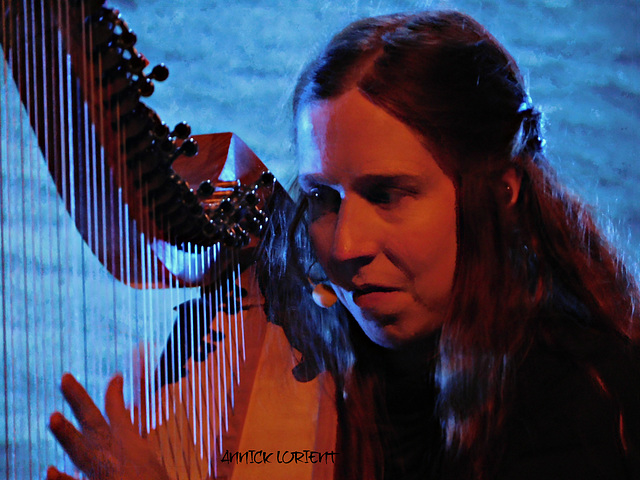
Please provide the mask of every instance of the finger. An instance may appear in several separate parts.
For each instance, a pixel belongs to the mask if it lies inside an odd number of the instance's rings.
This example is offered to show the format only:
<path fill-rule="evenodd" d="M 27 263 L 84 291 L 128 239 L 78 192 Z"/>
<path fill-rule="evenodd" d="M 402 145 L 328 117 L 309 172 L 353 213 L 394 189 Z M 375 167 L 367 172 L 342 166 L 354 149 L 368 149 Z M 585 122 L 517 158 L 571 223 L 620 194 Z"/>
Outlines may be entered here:
<path fill-rule="evenodd" d="M 67 373 L 62 376 L 61 387 L 62 393 L 69 404 L 83 429 L 89 429 L 102 432 L 106 434 L 109 429 L 108 425 L 102 414 L 82 385 L 70 374 Z"/>
<path fill-rule="evenodd" d="M 136 432 L 130 418 L 130 413 L 126 408 L 123 395 L 123 379 L 121 375 L 115 375 L 109 383 L 105 396 L 105 410 L 109 420 L 112 430 L 123 431 L 130 433 Z"/>
<path fill-rule="evenodd" d="M 61 472 L 54 467 L 50 466 L 47 471 L 47 473 L 46 480 L 77 480 L 77 478 L 69 475 L 65 473 Z"/>
<path fill-rule="evenodd" d="M 49 428 L 75 465 L 81 470 L 87 472 L 91 467 L 91 461 L 93 456 L 86 445 L 86 441 L 81 433 L 59 412 L 55 412 L 50 416 Z M 53 466 L 49 470 L 53 469 L 52 474 L 58 471 Z"/>

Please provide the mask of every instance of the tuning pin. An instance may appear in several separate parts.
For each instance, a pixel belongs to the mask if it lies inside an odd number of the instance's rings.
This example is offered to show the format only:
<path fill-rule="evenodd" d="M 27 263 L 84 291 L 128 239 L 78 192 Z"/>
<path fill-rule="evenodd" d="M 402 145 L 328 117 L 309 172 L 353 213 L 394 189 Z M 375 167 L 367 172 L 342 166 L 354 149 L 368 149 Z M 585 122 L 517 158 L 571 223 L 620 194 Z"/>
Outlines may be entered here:
<path fill-rule="evenodd" d="M 130 72 L 138 75 L 142 73 L 143 69 L 148 65 L 148 61 L 142 54 L 138 54 L 133 56 L 128 60 L 127 64 Z"/>
<path fill-rule="evenodd" d="M 206 213 L 208 218 L 212 225 L 214 225 L 219 234 L 220 233 L 221 233 L 227 226 L 223 219 L 221 219 L 219 215 L 215 215 L 218 211 L 209 211 L 207 212 Z"/>
<path fill-rule="evenodd" d="M 206 198 L 212 196 L 215 191 L 215 187 L 210 180 L 205 180 L 207 181 L 202 182 L 198 188 L 197 191 L 197 196 L 200 197 Z"/>
<path fill-rule="evenodd" d="M 246 220 L 246 227 L 249 232 L 254 235 L 256 235 L 262 230 L 263 226 L 259 219 L 256 217 L 248 217 Z"/>
<path fill-rule="evenodd" d="M 183 142 L 180 146 L 177 152 L 182 155 L 189 157 L 195 156 L 198 152 L 198 145 L 196 140 L 192 138 L 189 138 Z"/>
<path fill-rule="evenodd" d="M 216 236 L 220 234 L 220 228 L 212 221 L 210 221 L 203 224 L 202 229 L 203 233 L 209 238 L 215 237 Z"/>
<path fill-rule="evenodd" d="M 250 240 L 250 235 L 243 229 L 241 227 L 237 227 L 236 232 L 236 245 L 241 247 L 249 244 L 251 239 Z"/>
<path fill-rule="evenodd" d="M 151 80 L 145 77 L 141 77 L 137 85 L 139 92 L 142 97 L 150 97 L 153 93 L 155 88 Z"/>
<path fill-rule="evenodd" d="M 200 206 L 200 203 L 193 189 L 189 188 L 188 187 L 188 191 L 185 191 L 185 193 L 183 197 L 184 204 L 190 207 L 195 206 Z"/>
<path fill-rule="evenodd" d="M 222 216 L 229 216 L 233 213 L 234 209 L 234 207 L 230 200 L 226 199 L 219 203 L 221 204 L 218 206 L 218 210 Z"/>
<path fill-rule="evenodd" d="M 275 179 L 274 175 L 270 172 L 266 171 L 262 173 L 262 174 L 259 181 L 262 186 L 271 187 L 274 183 Z"/>
<path fill-rule="evenodd" d="M 255 191 L 251 190 L 251 191 L 247 192 L 244 197 L 244 202 L 249 206 L 255 206 L 258 202 L 258 198 Z"/>
<path fill-rule="evenodd" d="M 160 138 L 164 138 L 163 139 L 168 137 L 170 133 L 170 129 L 169 128 L 164 122 L 160 121 L 158 116 L 158 120 L 155 124 L 153 129 L 153 133 L 156 137 Z"/>
<path fill-rule="evenodd" d="M 222 240 L 225 245 L 229 247 L 235 246 L 236 244 L 236 239 L 234 230 L 229 227 L 224 230 L 223 234 L 223 238 Z"/>
<path fill-rule="evenodd" d="M 181 122 L 176 125 L 171 133 L 171 136 L 182 139 L 187 139 L 191 133 L 191 127 L 185 122 Z"/>
<path fill-rule="evenodd" d="M 167 137 L 161 141 L 159 145 L 160 149 L 166 154 L 170 155 L 172 158 L 177 148 L 175 142 L 173 141 L 168 137 Z"/>
<path fill-rule="evenodd" d="M 223 235 L 223 242 L 228 246 L 238 247 L 242 246 L 246 246 L 250 241 L 250 236 L 244 229 L 237 225 L 232 226 L 234 227 L 227 227 Z"/>
<path fill-rule="evenodd" d="M 157 65 L 153 68 L 151 72 L 148 76 L 148 78 L 161 82 L 167 79 L 169 75 L 169 71 L 165 64 L 161 64 Z"/>
<path fill-rule="evenodd" d="M 192 189 L 188 185 L 187 183 L 181 180 L 179 183 L 179 191 L 181 199 L 182 204 L 187 208 L 197 204 L 199 205 L 199 202 Z"/>
<path fill-rule="evenodd" d="M 129 49 L 133 47 L 137 41 L 137 37 L 135 33 L 127 27 L 125 23 L 122 21 L 120 26 L 122 30 L 120 34 L 116 37 L 116 44 L 126 49 Z"/>
<path fill-rule="evenodd" d="M 184 155 L 188 157 L 191 157 L 196 155 L 198 151 L 198 144 L 194 139 L 190 138 L 184 141 L 180 146 L 176 148 L 176 143 L 170 140 L 170 137 L 162 143 L 162 149 L 166 148 L 165 152 L 168 153 L 167 164 L 171 165 L 179 156 Z"/>
<path fill-rule="evenodd" d="M 266 224 L 268 220 L 267 216 L 263 211 L 256 208 L 253 208 L 253 217 L 255 220 L 257 222 L 262 226 Z"/>

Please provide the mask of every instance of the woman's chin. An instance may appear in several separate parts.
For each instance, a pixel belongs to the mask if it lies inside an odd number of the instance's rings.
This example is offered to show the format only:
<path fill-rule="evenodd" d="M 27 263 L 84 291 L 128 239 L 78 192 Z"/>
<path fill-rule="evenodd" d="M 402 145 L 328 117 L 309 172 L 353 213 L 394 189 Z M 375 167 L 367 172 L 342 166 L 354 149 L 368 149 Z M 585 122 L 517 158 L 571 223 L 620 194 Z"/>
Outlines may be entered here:
<path fill-rule="evenodd" d="M 402 316 L 392 316 L 378 317 L 375 319 L 355 318 L 369 339 L 376 344 L 385 348 L 397 350 L 408 348 L 417 343 L 431 336 L 440 326 L 439 322 L 437 325 L 432 324 L 426 319 L 420 322 L 414 321 L 405 321 Z"/>
<path fill-rule="evenodd" d="M 364 295 L 352 295 L 337 288 L 338 298 L 351 314 L 370 340 L 381 347 L 392 349 L 402 349 L 429 337 L 435 332 L 440 329 L 445 319 L 447 302 L 443 301 L 432 305 L 427 305 L 415 301 L 413 297 L 405 292 L 396 291 L 392 292 L 377 292 Z"/>

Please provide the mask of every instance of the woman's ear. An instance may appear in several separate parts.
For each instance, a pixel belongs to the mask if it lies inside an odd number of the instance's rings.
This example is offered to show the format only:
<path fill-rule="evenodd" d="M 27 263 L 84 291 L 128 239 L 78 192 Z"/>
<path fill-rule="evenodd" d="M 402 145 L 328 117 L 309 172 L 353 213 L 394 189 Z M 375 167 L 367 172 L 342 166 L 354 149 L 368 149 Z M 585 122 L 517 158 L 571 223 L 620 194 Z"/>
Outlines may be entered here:
<path fill-rule="evenodd" d="M 509 167 L 502 176 L 501 180 L 503 185 L 505 189 L 505 202 L 508 207 L 514 206 L 517 201 L 519 194 L 521 183 L 522 178 L 522 174 L 513 167 Z"/>

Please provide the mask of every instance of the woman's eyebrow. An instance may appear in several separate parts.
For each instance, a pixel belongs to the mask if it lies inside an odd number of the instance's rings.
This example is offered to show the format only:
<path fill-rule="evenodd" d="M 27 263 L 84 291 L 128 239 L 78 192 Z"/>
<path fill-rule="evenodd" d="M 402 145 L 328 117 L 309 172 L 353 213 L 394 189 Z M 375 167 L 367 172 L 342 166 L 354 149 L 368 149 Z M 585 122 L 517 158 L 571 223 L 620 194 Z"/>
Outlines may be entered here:
<path fill-rule="evenodd" d="M 327 182 L 322 175 L 314 174 L 303 174 L 299 176 L 297 180 L 299 185 L 303 188 L 308 188 L 312 186 L 322 184 L 326 184 Z"/>
<path fill-rule="evenodd" d="M 351 186 L 357 190 L 369 188 L 377 186 L 411 189 L 415 190 L 428 183 L 422 176 L 403 173 L 381 173 L 379 174 L 367 174 L 357 177 L 353 182 Z M 316 185 L 330 185 L 333 183 L 320 174 L 308 173 L 310 174 L 303 174 L 298 177 L 298 183 L 302 189 L 307 189 Z"/>
<path fill-rule="evenodd" d="M 353 185 L 356 189 L 365 188 L 378 185 L 382 186 L 400 188 L 408 188 L 415 189 L 419 188 L 422 184 L 426 183 L 425 179 L 418 175 L 407 174 L 403 173 L 393 174 L 367 174 L 359 177 L 355 180 Z"/>

